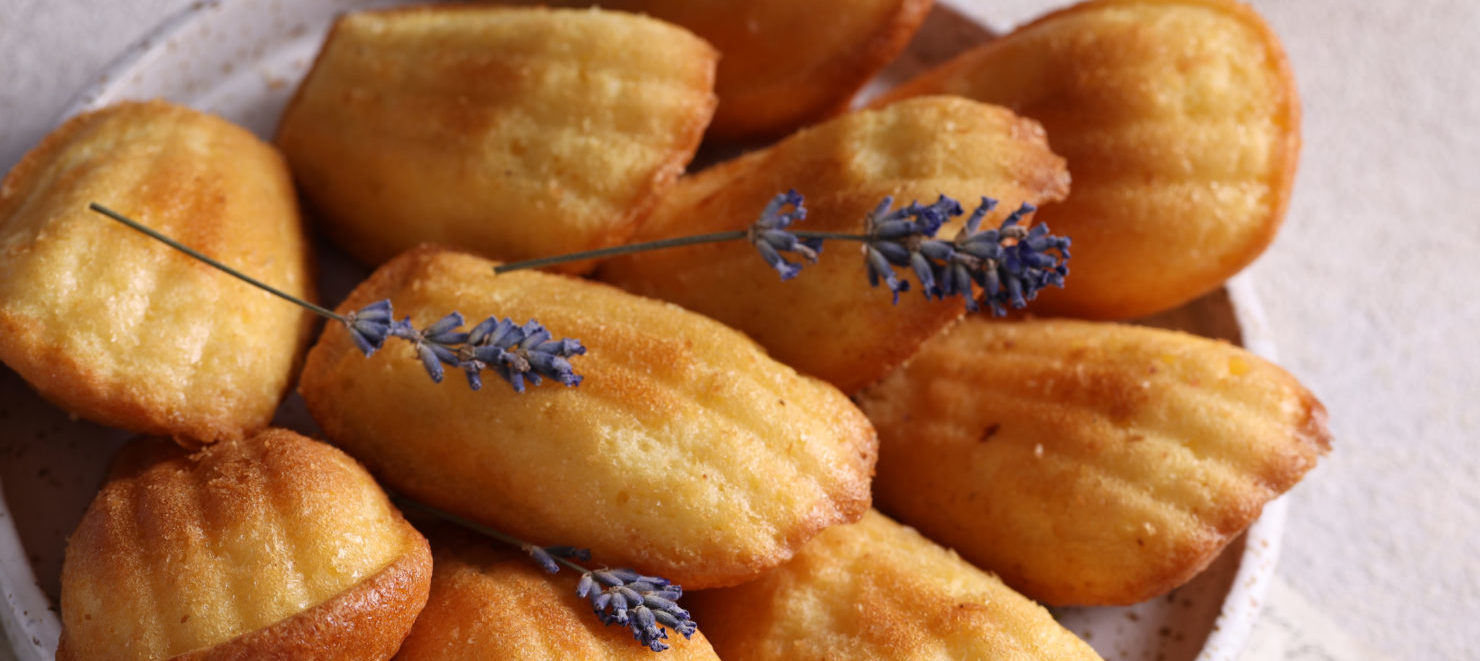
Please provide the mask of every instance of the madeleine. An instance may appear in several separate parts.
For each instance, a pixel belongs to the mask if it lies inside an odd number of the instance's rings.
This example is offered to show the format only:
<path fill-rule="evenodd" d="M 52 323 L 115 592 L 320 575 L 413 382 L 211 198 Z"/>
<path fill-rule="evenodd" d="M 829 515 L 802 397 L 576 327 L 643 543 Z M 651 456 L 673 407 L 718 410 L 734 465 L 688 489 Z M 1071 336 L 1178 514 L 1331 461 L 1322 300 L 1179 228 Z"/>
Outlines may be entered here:
<path fill-rule="evenodd" d="M 662 202 L 635 239 L 644 240 L 748 228 L 775 194 L 794 189 L 806 196 L 807 218 L 792 229 L 862 233 L 865 215 L 888 195 L 900 206 L 914 200 L 928 204 L 944 193 L 971 209 L 985 195 L 1001 201 L 985 226 L 994 225 L 1023 201 L 1038 204 L 1063 198 L 1069 187 L 1063 161 L 1049 150 L 1040 127 L 1003 109 L 958 98 L 936 97 L 908 101 L 880 110 L 850 114 L 795 134 L 776 145 L 686 177 Z M 960 299 L 930 301 L 914 291 L 901 296 L 896 306 L 886 288 L 870 288 L 857 244 L 836 240 L 796 279 L 783 282 L 745 241 L 664 250 L 610 260 L 602 265 L 598 277 L 634 293 L 672 301 L 746 332 L 778 359 L 850 393 L 877 380 L 914 353 L 918 345 L 964 313 Z M 959 221 L 942 229 L 938 236 L 954 237 Z"/>
<path fill-rule="evenodd" d="M 428 602 L 395 658 L 401 661 L 437 661 L 497 659 L 530 661 L 564 659 L 575 661 L 651 661 L 653 652 L 635 640 L 627 626 L 605 625 L 593 614 L 590 602 L 575 595 L 578 576 L 565 569 L 555 576 L 544 572 L 524 553 L 454 530 L 439 527 L 432 535 L 434 570 Z M 670 630 L 663 660 L 719 660 L 701 631 L 688 639 Z"/>
<path fill-rule="evenodd" d="M 1008 588 L 994 576 L 969 565 L 956 554 L 872 510 L 859 523 L 829 528 L 807 544 L 791 561 L 754 581 L 737 587 L 701 592 L 685 597 L 697 620 L 702 620 L 715 648 L 728 661 L 867 659 L 951 660 L 974 659 L 1037 661 L 1095 660 L 1101 658 L 1086 644 L 1057 623 L 1045 609 Z"/>
<path fill-rule="evenodd" d="M 191 453 L 162 440 L 138 440 L 121 450 L 103 487 L 69 540 L 62 572 L 61 629 L 59 660 L 297 658 L 361 660 L 390 658 L 426 602 L 433 562 L 426 540 L 405 521 L 364 469 L 338 450 L 286 430 L 271 429 L 245 440 L 224 441 Z"/>
<path fill-rule="evenodd" d="M 1036 220 L 1074 239 L 1073 273 L 1066 289 L 1045 291 L 1035 309 L 1045 313 L 1101 319 L 1126 319 L 1173 308 L 1209 291 L 1251 262 L 1271 242 L 1288 206 L 1300 143 L 1298 100 L 1291 71 L 1278 39 L 1252 9 L 1235 0 L 1100 0 L 1054 13 L 908 82 L 879 101 L 880 105 L 921 94 L 954 94 L 1006 106 L 1043 124 L 1054 150 L 1066 158 L 1075 183 L 1072 196 L 1039 212 Z"/>
<path fill-rule="evenodd" d="M 525 271 L 494 276 L 494 263 L 464 254 L 423 247 L 392 260 L 359 286 L 340 309 L 346 313 L 385 298 L 420 328 L 455 310 L 476 321 L 492 315 L 517 320 L 537 319 L 556 337 L 579 339 L 589 351 L 571 362 L 584 380 L 575 389 L 551 383 L 519 393 L 495 377 L 475 392 L 455 373 L 444 383 L 432 382 L 407 344 L 392 344 L 366 359 L 340 325 L 328 327 L 308 358 L 300 386 L 310 412 L 332 440 L 365 463 L 392 488 L 413 498 L 539 544 L 569 544 L 590 548 L 599 564 L 629 566 L 694 588 L 738 583 L 786 560 L 797 547 L 826 526 L 856 520 L 867 507 L 877 439 L 866 419 L 841 392 L 776 362 L 742 334 L 698 314 L 577 278 Z"/>
<path fill-rule="evenodd" d="M 238 439 L 267 425 L 292 379 L 309 335 L 310 314 L 215 270 L 88 209 L 89 203 L 98 202 L 294 295 L 313 299 L 308 250 L 287 169 L 275 150 L 246 131 L 219 118 L 160 101 L 120 104 L 70 119 L 22 159 L 0 184 L 0 358 L 50 401 L 79 416 L 111 426 L 193 442 Z"/>
<path fill-rule="evenodd" d="M 726 140 L 772 138 L 846 110 L 856 92 L 905 48 L 932 6 L 932 0 L 705 0 L 596 0 L 603 7 L 643 13 L 684 26 L 713 44 L 721 53 L 716 84 L 719 103 L 710 132 Z M 560 0 L 558 4 L 588 6 L 592 1 Z"/>
<path fill-rule="evenodd" d="M 328 233 L 359 259 L 374 265 L 424 241 L 445 243 L 501 259 L 518 260 L 620 244 L 691 159 L 714 110 L 715 49 L 684 29 L 638 15 L 590 10 L 443 6 L 349 13 L 336 22 L 314 66 L 283 115 L 277 137 L 305 197 L 314 204 Z"/>
<path fill-rule="evenodd" d="M 876 488 L 879 506 L 990 571 L 1030 597 L 1054 605 L 1131 604 L 1162 594 L 1193 577 L 1258 516 L 1264 504 L 1292 487 L 1330 447 L 1323 406 L 1282 369 L 1230 344 L 1173 331 L 1068 320 L 1012 323 L 970 319 L 925 345 L 912 363 L 860 396 L 860 404 L 878 427 L 882 445 Z"/>

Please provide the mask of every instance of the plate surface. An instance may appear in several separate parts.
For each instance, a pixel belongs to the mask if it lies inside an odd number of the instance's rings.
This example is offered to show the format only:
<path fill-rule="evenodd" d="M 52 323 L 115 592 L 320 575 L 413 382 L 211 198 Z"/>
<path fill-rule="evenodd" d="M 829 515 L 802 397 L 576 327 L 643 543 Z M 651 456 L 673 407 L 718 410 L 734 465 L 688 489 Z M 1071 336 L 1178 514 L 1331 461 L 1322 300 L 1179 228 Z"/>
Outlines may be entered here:
<path fill-rule="evenodd" d="M 164 98 L 223 116 L 269 138 L 280 112 L 310 64 L 333 17 L 351 9 L 406 4 L 396 0 L 233 0 L 201 3 L 172 18 L 118 58 L 71 106 L 69 115 L 124 99 Z M 55 608 L 65 541 L 100 485 L 108 460 L 129 434 L 75 419 L 39 398 L 17 375 L 0 365 L 0 600 L 0 625 L 16 658 L 25 661 L 53 659 L 60 628 Z M 1260 519 L 1226 549 L 1202 575 L 1169 595 L 1129 607 L 1055 609 L 1055 615 L 1108 659 L 1131 661 L 1233 661 L 1244 644 L 1273 571 L 1286 512 L 1283 499 L 1267 504 Z M 1143 322 L 1237 342 L 1266 358 L 1274 358 L 1261 310 L 1247 281 L 1236 277 L 1223 289 L 1179 309 Z M 985 16 L 988 3 L 970 0 L 936 6 L 907 53 L 885 71 L 869 90 L 882 89 L 993 35 L 975 17 Z M 331 248 L 321 247 L 321 301 L 339 301 L 366 273 Z M 317 432 L 296 394 L 285 402 L 276 423 L 312 434 Z"/>

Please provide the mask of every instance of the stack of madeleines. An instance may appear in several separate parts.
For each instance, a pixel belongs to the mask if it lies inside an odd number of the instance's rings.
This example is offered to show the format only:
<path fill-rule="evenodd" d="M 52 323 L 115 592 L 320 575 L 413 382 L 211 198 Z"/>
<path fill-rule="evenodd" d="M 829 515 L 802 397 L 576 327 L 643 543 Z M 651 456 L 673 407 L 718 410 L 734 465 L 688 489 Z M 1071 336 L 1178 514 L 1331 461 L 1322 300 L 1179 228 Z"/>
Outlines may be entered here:
<path fill-rule="evenodd" d="M 575 594 L 576 575 L 544 573 L 517 550 L 442 524 L 408 523 L 381 488 L 530 542 L 590 548 L 593 566 L 629 567 L 683 584 L 700 631 L 665 654 L 694 659 L 1090 659 L 1099 657 L 1038 605 L 1125 605 L 1161 595 L 1192 578 L 1330 449 L 1322 405 L 1285 371 L 1228 343 L 1115 322 L 1172 309 L 1216 288 L 1268 245 L 1287 207 L 1298 148 L 1298 104 L 1281 47 L 1261 20 L 1236 0 L 1094 0 L 1044 17 L 900 86 L 864 109 L 847 111 L 857 89 L 904 48 L 929 9 L 930 1 L 613 0 L 598 7 L 437 6 L 350 13 L 338 19 L 269 144 L 221 119 L 160 101 L 122 103 L 69 119 L 15 166 L 0 185 L 0 358 L 49 400 L 78 416 L 145 435 L 124 448 L 68 545 L 62 579 L 60 659 L 628 658 L 652 654 L 619 627 L 604 628 Z M 743 242 L 720 243 L 494 276 L 496 263 L 648 240 L 747 228 L 771 197 L 790 188 L 808 196 L 807 230 L 854 232 L 878 200 L 999 199 L 993 225 L 1023 202 L 1074 243 L 1073 276 L 1020 318 L 967 315 L 961 299 L 900 298 L 868 286 L 859 257 L 837 248 L 785 283 Z M 449 312 L 532 320 L 585 344 L 580 387 L 471 388 L 429 380 L 405 345 L 363 356 L 342 324 L 327 324 L 310 349 L 311 315 L 86 210 L 97 201 L 303 299 L 314 299 L 314 267 L 297 196 L 308 219 L 374 272 L 336 307 L 344 315 L 383 298 L 420 329 Z M 295 381 L 326 442 L 267 425 Z M 706 134 L 711 141 L 775 141 L 697 173 L 684 172 Z"/>

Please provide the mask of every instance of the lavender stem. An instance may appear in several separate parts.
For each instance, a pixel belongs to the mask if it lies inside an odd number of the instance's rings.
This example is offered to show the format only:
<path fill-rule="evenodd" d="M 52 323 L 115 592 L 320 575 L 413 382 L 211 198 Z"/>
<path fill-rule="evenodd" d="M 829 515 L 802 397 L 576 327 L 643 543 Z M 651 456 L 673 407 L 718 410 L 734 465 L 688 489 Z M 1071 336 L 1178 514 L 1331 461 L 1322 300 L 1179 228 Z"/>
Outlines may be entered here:
<path fill-rule="evenodd" d="M 89 204 L 89 209 L 121 223 L 213 267 L 267 292 L 327 318 L 348 323 L 348 318 L 333 311 L 287 293 L 260 281 L 180 243 L 172 238 L 95 202 Z"/>
<path fill-rule="evenodd" d="M 601 258 L 674 247 L 708 243 L 715 243 L 747 238 L 746 230 L 731 231 L 680 237 L 573 253 L 555 256 L 502 264 L 494 268 L 495 275 L 517 270 L 542 267 L 557 264 Z"/>
<path fill-rule="evenodd" d="M 509 545 L 519 548 L 531 546 L 528 542 L 462 517 L 400 496 L 393 496 L 392 500 L 399 509 L 417 511 L 440 518 Z M 580 573 L 587 573 L 589 569 L 558 556 L 552 555 L 551 559 L 571 570 Z"/>

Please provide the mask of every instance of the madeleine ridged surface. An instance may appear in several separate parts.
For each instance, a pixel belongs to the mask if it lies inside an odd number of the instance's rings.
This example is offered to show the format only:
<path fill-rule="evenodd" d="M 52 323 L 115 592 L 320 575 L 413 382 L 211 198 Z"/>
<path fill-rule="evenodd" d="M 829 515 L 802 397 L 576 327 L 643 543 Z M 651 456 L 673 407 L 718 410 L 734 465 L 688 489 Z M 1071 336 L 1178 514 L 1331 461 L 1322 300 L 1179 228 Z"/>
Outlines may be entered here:
<path fill-rule="evenodd" d="M 881 452 L 876 488 L 879 506 L 999 576 L 1022 593 L 1049 604 L 1129 604 L 1159 595 L 1189 580 L 1257 517 L 1265 503 L 1292 487 L 1330 447 L 1323 406 L 1285 371 L 1233 345 L 1173 331 L 1079 321 L 994 322 L 970 319 L 925 345 L 909 365 L 860 396 L 860 404 L 880 430 Z"/>
<path fill-rule="evenodd" d="M 531 561 L 530 556 L 488 540 L 481 540 L 457 531 L 441 529 L 431 533 L 435 566 L 428 603 L 395 658 L 401 661 L 503 660 L 652 661 L 654 653 L 634 639 L 628 627 L 618 625 L 604 626 L 594 614 L 589 601 L 575 595 L 578 575 L 565 568 L 557 575 L 547 574 Z M 669 629 L 668 646 L 661 659 L 714 660 L 719 659 L 701 631 L 688 639 Z"/>
<path fill-rule="evenodd" d="M 1101 658 L 1086 644 L 1056 622 L 1046 609 L 1010 589 L 995 577 L 966 563 L 959 556 L 873 510 L 857 524 L 830 527 L 802 548 L 792 560 L 755 581 L 736 587 L 697 593 L 685 597 L 697 621 L 702 621 L 713 645 L 727 661 L 869 659 L 1038 661 L 1096 660 Z"/>
<path fill-rule="evenodd" d="M 116 458 L 108 480 L 69 540 L 62 576 L 61 613 L 63 626 L 58 659 L 385 659 L 395 652 L 425 603 L 432 571 L 428 543 L 394 508 L 367 472 L 341 451 L 286 430 L 271 429 L 245 440 L 222 441 L 191 454 L 163 440 L 142 440 L 125 447 Z"/>
<path fill-rule="evenodd" d="M 1253 260 L 1268 245 L 1282 221 L 1291 191 L 1300 143 L 1298 98 L 1283 49 L 1266 24 L 1249 7 L 1233 0 L 1099 0 L 1055 13 L 968 53 L 900 87 L 879 103 L 922 94 L 954 94 L 1006 106 L 1043 124 L 1054 151 L 1066 157 L 1075 185 L 1068 200 L 1041 209 L 1036 220 L 1075 240 L 1068 288 L 1045 291 L 1035 307 L 1040 312 L 1101 319 L 1126 319 L 1173 308 L 1211 290 Z"/>
<path fill-rule="evenodd" d="M 622 242 L 689 162 L 713 113 L 716 54 L 711 46 L 683 29 L 651 18 L 609 11 L 451 6 L 350 13 L 336 23 L 315 65 L 284 114 L 277 138 L 302 189 L 335 239 L 361 260 L 376 264 L 424 241 L 449 244 L 501 259 L 516 260 L 591 249 Z"/>
<path fill-rule="evenodd" d="M 725 139 L 772 138 L 845 110 L 855 93 L 876 73 L 904 49 L 930 9 L 933 0 L 708 0 L 595 0 L 599 6 L 648 14 L 684 26 L 710 42 L 721 52 L 716 85 L 719 103 L 710 132 Z M 589 0 L 558 0 L 557 4 L 587 6 L 594 3 Z"/>
<path fill-rule="evenodd" d="M 78 416 L 113 426 L 192 442 L 241 437 L 267 425 L 289 384 L 306 344 L 311 315 L 87 209 L 90 202 L 100 203 L 297 296 L 313 298 L 307 246 L 287 169 L 275 150 L 243 129 L 214 116 L 156 101 L 120 104 L 74 118 L 56 129 L 0 182 L 0 358 L 48 399 Z"/>
<path fill-rule="evenodd" d="M 360 459 L 398 492 L 536 543 L 589 546 L 598 561 L 660 575 L 690 588 L 735 584 L 782 562 L 822 527 L 856 520 L 869 505 L 869 484 L 876 452 L 876 436 L 861 412 L 837 390 L 774 361 L 739 332 L 669 304 L 633 296 L 611 287 L 570 277 L 523 271 L 494 276 L 494 263 L 460 253 L 424 248 L 400 256 L 377 271 L 341 307 L 346 312 L 387 297 L 420 328 L 456 309 L 473 323 L 491 315 L 518 320 L 537 319 L 555 336 L 582 341 L 589 352 L 570 361 L 585 381 L 573 389 L 549 382 L 519 394 L 491 373 L 482 391 L 472 391 L 455 371 L 441 384 L 433 383 L 406 345 L 393 343 L 367 359 L 356 349 L 344 327 L 330 326 L 309 355 L 300 386 L 312 415 L 335 442 Z"/>
<path fill-rule="evenodd" d="M 768 149 L 752 153 L 683 179 L 638 233 L 641 240 L 747 228 L 774 195 L 793 188 L 806 196 L 807 217 L 792 229 L 862 233 L 865 215 L 890 194 L 899 206 L 916 199 L 926 205 L 945 193 L 972 209 L 983 195 L 1002 202 L 986 222 L 991 226 L 1024 201 L 1038 204 L 1060 199 L 1068 192 L 1068 179 L 1062 160 L 1050 152 L 1038 125 L 1000 108 L 956 98 L 938 97 L 907 101 L 882 110 L 853 113 L 798 133 Z M 780 361 L 830 382 L 849 393 L 880 379 L 965 310 L 961 300 L 928 301 L 915 290 L 901 296 L 897 306 L 886 288 L 870 288 L 858 244 L 835 240 L 794 280 L 783 282 L 746 241 L 665 250 L 609 260 L 600 269 L 598 277 L 638 294 L 672 301 L 747 332 Z M 958 223 L 951 223 L 939 235 L 954 237 Z"/>

